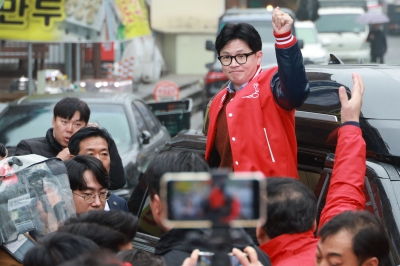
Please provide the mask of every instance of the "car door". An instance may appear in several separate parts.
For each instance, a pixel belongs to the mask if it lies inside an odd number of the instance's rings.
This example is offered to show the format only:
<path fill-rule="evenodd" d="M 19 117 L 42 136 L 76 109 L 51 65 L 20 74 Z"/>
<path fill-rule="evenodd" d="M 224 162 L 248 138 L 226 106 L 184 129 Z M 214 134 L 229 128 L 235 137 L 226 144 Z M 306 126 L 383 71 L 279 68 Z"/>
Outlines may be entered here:
<path fill-rule="evenodd" d="M 140 149 L 138 159 L 138 163 L 141 165 L 143 173 L 144 172 L 149 162 L 163 147 L 166 141 L 162 127 L 158 121 L 147 107 L 142 101 L 138 100 L 134 100 L 131 107 L 136 120 L 137 128 L 137 136 L 139 137 Z"/>

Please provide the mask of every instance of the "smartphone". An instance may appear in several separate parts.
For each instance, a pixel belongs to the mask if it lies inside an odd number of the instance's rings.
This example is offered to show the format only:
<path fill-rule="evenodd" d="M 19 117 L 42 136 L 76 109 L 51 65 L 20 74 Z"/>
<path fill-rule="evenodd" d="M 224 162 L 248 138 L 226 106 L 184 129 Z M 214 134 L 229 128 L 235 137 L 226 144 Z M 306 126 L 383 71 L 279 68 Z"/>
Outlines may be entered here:
<path fill-rule="evenodd" d="M 212 258 L 214 254 L 213 252 L 204 252 L 200 251 L 199 254 L 198 262 L 197 262 L 196 266 L 207 266 L 212 265 Z M 230 261 L 230 266 L 241 266 L 241 264 L 238 258 L 231 253 L 228 254 Z"/>
<path fill-rule="evenodd" d="M 19 262 L 22 263 L 26 253 L 33 247 L 35 246 L 35 244 L 32 239 L 31 239 L 23 234 L 19 234 L 17 239 L 16 240 L 12 242 L 7 244 L 3 244 L 2 246 L 4 249 L 6 251 Z"/>
<path fill-rule="evenodd" d="M 161 178 L 160 192 L 163 202 L 167 202 L 165 210 L 162 215 L 165 223 L 176 228 L 206 228 L 218 225 L 226 225 L 232 227 L 256 227 L 260 218 L 265 218 L 266 208 L 266 184 L 265 179 L 261 173 L 257 172 L 245 172 L 235 173 L 215 172 L 211 174 L 205 173 L 167 173 Z"/>

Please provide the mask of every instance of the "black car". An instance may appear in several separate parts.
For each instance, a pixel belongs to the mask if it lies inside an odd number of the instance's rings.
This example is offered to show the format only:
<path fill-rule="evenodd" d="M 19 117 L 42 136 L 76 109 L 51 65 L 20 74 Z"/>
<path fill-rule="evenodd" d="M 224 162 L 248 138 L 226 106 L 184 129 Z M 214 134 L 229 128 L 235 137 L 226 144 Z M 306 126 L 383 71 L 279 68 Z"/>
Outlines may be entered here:
<path fill-rule="evenodd" d="M 400 97 L 400 66 L 372 65 L 329 65 L 327 66 L 308 66 L 306 69 L 311 89 L 310 95 L 303 105 L 296 112 L 296 131 L 298 146 L 298 169 L 300 180 L 314 191 L 318 200 L 317 204 L 320 212 L 322 209 L 329 185 L 329 180 L 332 173 L 337 137 L 337 132 L 340 125 L 340 112 L 341 106 L 338 94 L 338 89 L 341 85 L 346 87 L 349 95 L 353 85 L 351 76 L 353 72 L 359 73 L 363 79 L 365 86 L 360 122 L 367 149 L 367 166 L 365 180 L 366 209 L 375 214 L 385 228 L 390 241 L 391 251 L 391 265 L 400 265 L 400 208 L 399 204 L 400 194 L 400 106 L 397 101 Z M 185 134 L 172 138 L 163 150 L 190 150 L 204 156 L 206 136 Z"/>
<path fill-rule="evenodd" d="M 168 131 L 153 114 L 145 103 L 140 99 L 132 94 L 127 94 L 100 93 L 96 94 L 82 93 L 67 93 L 69 94 L 37 95 L 22 98 L 7 105 L 0 113 L 0 142 L 6 145 L 9 151 L 9 155 L 14 155 L 16 146 L 20 140 L 25 139 L 45 136 L 47 130 L 52 126 L 53 110 L 55 104 L 64 97 L 71 96 L 78 97 L 87 103 L 91 111 L 91 114 L 89 123 L 97 123 L 100 127 L 104 127 L 108 130 L 115 142 L 122 160 L 125 171 L 127 183 L 126 188 L 114 192 L 125 199 L 129 198 L 133 187 L 137 184 L 138 179 L 142 171 L 144 171 L 149 161 L 163 148 L 165 144 L 170 138 Z"/>

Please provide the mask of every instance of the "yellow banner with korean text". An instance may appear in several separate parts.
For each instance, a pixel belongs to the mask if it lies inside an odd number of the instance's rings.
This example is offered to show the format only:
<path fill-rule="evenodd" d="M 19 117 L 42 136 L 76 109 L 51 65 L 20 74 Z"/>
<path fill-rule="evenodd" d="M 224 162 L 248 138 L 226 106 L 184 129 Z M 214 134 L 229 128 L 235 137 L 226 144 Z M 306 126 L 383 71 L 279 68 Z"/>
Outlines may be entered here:
<path fill-rule="evenodd" d="M 38 42 L 100 42 L 124 40 L 151 34 L 148 17 L 146 2 L 145 0 L 5 0 L 3 5 L 0 10 L 0 39 L 7 40 Z"/>

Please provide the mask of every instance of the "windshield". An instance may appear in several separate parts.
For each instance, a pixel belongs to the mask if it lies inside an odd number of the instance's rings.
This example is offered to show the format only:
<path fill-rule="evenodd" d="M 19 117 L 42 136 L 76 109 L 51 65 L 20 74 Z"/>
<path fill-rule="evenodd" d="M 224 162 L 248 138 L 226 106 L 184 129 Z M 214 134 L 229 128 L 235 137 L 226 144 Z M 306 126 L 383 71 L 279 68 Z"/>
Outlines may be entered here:
<path fill-rule="evenodd" d="M 359 14 L 334 14 L 330 15 L 320 15 L 319 19 L 316 22 L 316 27 L 319 33 L 323 33 L 338 32 L 338 33 L 345 32 L 360 32 L 365 31 L 364 25 L 355 22 L 356 18 Z"/>
<path fill-rule="evenodd" d="M 0 142 L 8 146 L 16 146 L 21 140 L 26 139 L 40 137 L 44 137 L 48 129 L 52 127 L 53 109 L 54 105 L 50 104 L 42 104 L 44 105 L 21 106 L 14 106 L 9 108 L 2 116 L 0 120 Z M 129 125 L 123 106 L 117 105 L 89 105 L 91 112 L 90 123 L 96 123 L 101 127 L 106 128 L 114 140 L 120 154 L 126 152 L 132 144 L 131 134 Z"/>
<path fill-rule="evenodd" d="M 314 29 L 310 28 L 296 28 L 296 30 L 297 38 L 304 41 L 305 44 L 314 44 L 318 43 L 318 40 L 316 35 Z"/>
<path fill-rule="evenodd" d="M 273 35 L 273 32 L 272 25 L 271 21 L 229 21 L 229 23 L 233 23 L 235 24 L 243 22 L 245 22 L 250 24 L 257 30 L 260 35 L 262 42 L 273 43 L 275 43 L 275 39 Z M 220 25 L 220 27 L 219 31 L 228 23 L 223 21 Z"/>

